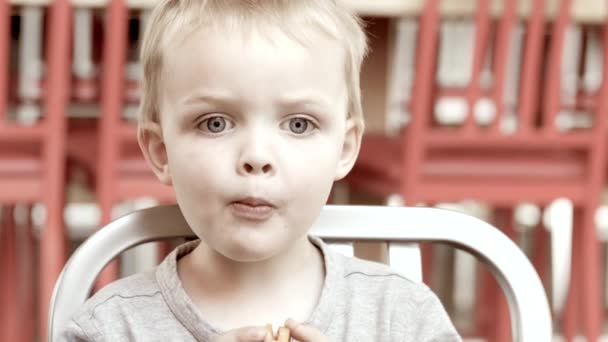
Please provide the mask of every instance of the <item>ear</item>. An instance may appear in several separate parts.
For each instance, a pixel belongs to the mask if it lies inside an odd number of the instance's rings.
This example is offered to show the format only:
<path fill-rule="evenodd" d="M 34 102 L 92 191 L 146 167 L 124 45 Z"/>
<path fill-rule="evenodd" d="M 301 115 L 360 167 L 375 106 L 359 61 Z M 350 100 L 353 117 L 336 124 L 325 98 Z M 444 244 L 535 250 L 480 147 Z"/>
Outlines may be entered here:
<path fill-rule="evenodd" d="M 350 172 L 354 165 L 358 156 L 360 148 L 363 131 L 362 125 L 357 125 L 352 118 L 348 118 L 344 140 L 340 157 L 336 170 L 335 181 L 337 181 L 345 177 Z"/>
<path fill-rule="evenodd" d="M 152 170 L 163 184 L 168 185 L 172 184 L 168 162 L 168 158 L 160 124 L 154 122 L 150 122 L 142 125 L 138 128 L 138 142 L 144 156 Z"/>

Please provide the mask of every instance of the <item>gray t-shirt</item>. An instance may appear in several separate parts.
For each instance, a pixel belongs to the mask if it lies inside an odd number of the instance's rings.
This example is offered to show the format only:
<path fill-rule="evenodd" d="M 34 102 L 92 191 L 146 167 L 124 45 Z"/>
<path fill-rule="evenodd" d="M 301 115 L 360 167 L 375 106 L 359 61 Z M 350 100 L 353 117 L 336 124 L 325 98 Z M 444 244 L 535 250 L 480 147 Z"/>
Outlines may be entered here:
<path fill-rule="evenodd" d="M 321 249 L 324 257 L 326 276 L 320 299 L 307 323 L 316 327 L 333 342 L 344 341 L 354 342 L 387 341 L 462 341 L 437 297 L 423 284 L 414 282 L 398 274 L 385 265 L 347 257 L 331 251 L 319 239 L 311 238 L 312 242 Z M 199 241 L 193 241 L 177 247 L 153 272 L 138 274 L 119 280 L 103 288 L 85 303 L 70 321 L 61 336 L 60 341 L 210 341 L 222 332 L 210 325 L 200 313 L 185 291 L 177 273 L 177 260 L 194 249 Z"/>

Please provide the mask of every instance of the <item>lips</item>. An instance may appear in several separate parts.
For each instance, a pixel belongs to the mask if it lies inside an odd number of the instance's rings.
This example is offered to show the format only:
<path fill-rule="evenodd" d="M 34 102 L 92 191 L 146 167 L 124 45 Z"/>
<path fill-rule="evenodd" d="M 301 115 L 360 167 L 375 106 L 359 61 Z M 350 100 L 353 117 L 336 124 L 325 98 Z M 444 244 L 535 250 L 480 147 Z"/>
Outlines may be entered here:
<path fill-rule="evenodd" d="M 238 203 L 254 207 L 259 206 L 264 206 L 275 207 L 272 203 L 261 198 L 251 197 L 247 197 L 233 202 L 234 203 Z"/>
<path fill-rule="evenodd" d="M 257 221 L 262 221 L 266 220 L 272 216 L 276 208 L 274 204 L 264 199 L 260 198 L 250 197 L 237 200 L 230 203 L 230 207 L 233 214 L 241 219 Z"/>

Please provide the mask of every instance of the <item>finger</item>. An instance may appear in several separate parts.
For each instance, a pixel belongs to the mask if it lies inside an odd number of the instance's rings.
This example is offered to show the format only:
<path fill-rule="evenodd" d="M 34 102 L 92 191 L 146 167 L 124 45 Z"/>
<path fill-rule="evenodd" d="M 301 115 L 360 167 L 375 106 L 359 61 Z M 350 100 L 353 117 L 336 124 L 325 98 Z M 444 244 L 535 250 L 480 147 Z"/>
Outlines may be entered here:
<path fill-rule="evenodd" d="M 267 333 L 264 327 L 245 327 L 228 331 L 217 339 L 214 341 L 217 342 L 265 342 L 265 337 Z"/>
<path fill-rule="evenodd" d="M 289 329 L 291 333 L 291 337 L 301 342 L 324 342 L 328 339 L 317 329 L 309 325 L 299 323 L 291 319 L 290 319 L 285 322 L 285 326 Z"/>
<path fill-rule="evenodd" d="M 273 337 L 270 333 L 266 332 L 266 333 L 265 337 L 263 341 L 266 342 L 273 342 L 275 341 Z"/>

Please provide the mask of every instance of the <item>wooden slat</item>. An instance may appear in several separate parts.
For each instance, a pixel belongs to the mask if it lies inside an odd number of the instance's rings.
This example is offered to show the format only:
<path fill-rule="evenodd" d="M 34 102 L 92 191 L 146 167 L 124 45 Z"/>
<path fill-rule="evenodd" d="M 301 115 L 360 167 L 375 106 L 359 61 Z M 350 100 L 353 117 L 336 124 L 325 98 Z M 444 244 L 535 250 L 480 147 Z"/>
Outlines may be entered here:
<path fill-rule="evenodd" d="M 586 199 L 587 195 L 580 181 L 566 183 L 557 181 L 553 183 L 544 182 L 540 183 L 535 180 L 522 180 L 517 184 L 487 183 L 476 179 L 464 180 L 455 186 L 452 179 L 444 180 L 437 177 L 433 177 L 424 180 L 422 187 L 424 191 L 417 195 L 416 199 L 421 202 L 434 201 L 441 193 L 441 198 L 446 202 L 457 202 L 462 200 L 464 195 L 477 200 L 490 202 L 498 206 L 511 206 L 524 200 L 544 206 L 550 204 L 553 199 L 561 198 L 568 194 L 575 205 L 579 205 Z"/>
<path fill-rule="evenodd" d="M 0 142 L 36 142 L 41 141 L 42 134 L 45 129 L 45 125 L 42 123 L 32 126 L 22 126 L 15 124 L 2 124 L 0 121 Z"/>
<path fill-rule="evenodd" d="M 72 25 L 71 8 L 68 0 L 55 0 L 47 12 L 47 29 L 45 33 L 46 43 L 46 77 L 44 103 L 45 122 L 44 143 L 41 149 L 43 158 L 42 191 L 39 198 L 44 204 L 46 209 L 45 226 L 41 232 L 40 241 L 40 252 L 38 257 L 41 263 L 40 276 L 38 283 L 38 319 L 40 340 L 46 340 L 48 308 L 52 296 L 54 285 L 61 272 L 66 260 L 67 242 L 65 238 L 63 219 L 63 205 L 65 201 L 65 181 L 66 163 L 65 159 L 67 128 L 67 121 L 65 115 L 70 92 L 70 45 Z"/>
<path fill-rule="evenodd" d="M 9 7 L 5 1 L 0 1 L 0 125 L 4 123 L 8 107 L 9 67 L 10 32 L 10 11 Z"/>
<path fill-rule="evenodd" d="M 380 263 L 388 264 L 389 260 L 387 244 L 383 242 L 357 241 L 353 242 L 354 250 L 354 256 L 361 259 L 372 261 Z"/>
<path fill-rule="evenodd" d="M 502 146 L 507 147 L 548 148 L 558 146 L 565 148 L 580 147 L 584 147 L 588 146 L 594 137 L 587 132 L 573 132 L 568 134 L 557 136 L 544 136 L 532 135 L 510 136 L 487 136 L 483 134 L 466 135 L 456 133 L 449 135 L 444 132 L 436 131 L 432 131 L 423 139 L 428 139 L 429 147 L 438 146 L 450 146 L 454 148 L 477 147 L 488 146 L 492 148 L 497 148 Z M 480 141 L 484 141 L 484 145 L 480 146 Z"/>
<path fill-rule="evenodd" d="M 507 79 L 507 71 L 509 64 L 515 62 L 508 59 L 513 55 L 512 51 L 517 48 L 513 44 L 513 36 L 515 25 L 515 16 L 516 0 L 506 0 L 506 10 L 505 15 L 501 17 L 495 37 L 495 43 L 493 56 L 493 73 L 494 77 L 492 93 L 493 102 L 497 109 L 497 114 L 491 125 L 491 131 L 495 134 L 500 131 L 500 125 L 505 115 L 505 110 L 509 104 L 505 99 L 505 90 Z"/>
<path fill-rule="evenodd" d="M 479 83 L 480 75 L 483 67 L 488 45 L 488 39 L 490 32 L 489 4 L 489 0 L 479 0 L 479 11 L 476 12 L 475 19 L 475 43 L 473 53 L 471 79 L 466 91 L 466 96 L 469 107 L 469 112 L 467 116 L 463 127 L 465 131 L 472 132 L 477 131 L 477 125 L 474 118 L 474 110 L 476 101 L 480 98 L 481 86 Z"/>
<path fill-rule="evenodd" d="M 41 189 L 42 185 L 39 176 L 31 178 L 21 177 L 0 178 L 0 204 L 5 203 L 20 203 L 18 202 L 29 203 L 39 201 L 42 192 Z"/>
<path fill-rule="evenodd" d="M 542 49 L 544 34 L 545 21 L 543 17 L 543 13 L 546 8 L 546 0 L 534 0 L 533 14 L 526 25 L 526 40 L 524 44 L 522 67 L 520 71 L 521 76 L 519 101 L 518 133 L 523 134 L 528 134 L 534 127 L 534 116 L 539 95 L 538 88 L 540 73 L 542 66 Z"/>
<path fill-rule="evenodd" d="M 413 89 L 411 109 L 413 119 L 408 123 L 407 134 L 402 135 L 403 148 L 401 155 L 401 169 L 419 170 L 424 157 L 423 152 L 423 139 L 427 131 L 433 131 L 428 128 L 430 121 L 431 103 L 437 52 L 438 35 L 437 28 L 441 24 L 438 11 L 439 0 L 429 0 L 425 5 L 424 12 L 420 18 L 419 29 L 417 40 L 415 74 L 413 83 L 416 85 Z M 419 182 L 417 172 L 405 172 L 403 179 L 399 185 L 399 194 L 408 194 L 408 201 L 415 203 L 419 200 L 412 195 Z"/>
<path fill-rule="evenodd" d="M 558 134 L 558 130 L 556 126 L 556 118 L 562 104 L 561 100 L 563 89 L 561 86 L 562 78 L 561 80 L 563 64 L 562 58 L 563 56 L 565 32 L 570 18 L 569 17 L 567 9 L 571 4 L 571 0 L 564 0 L 559 16 L 554 22 L 552 28 L 547 71 L 544 83 L 544 93 L 542 110 L 543 122 L 545 132 L 552 134 Z"/>
<path fill-rule="evenodd" d="M 2 154 L 0 165 L 0 177 L 5 178 L 12 178 L 16 177 L 23 178 L 39 178 L 42 173 L 41 163 L 39 158 L 31 156 L 15 154 L 14 156 Z"/>

